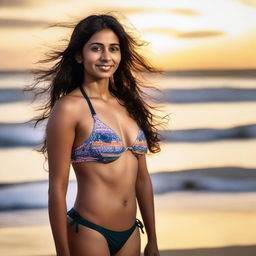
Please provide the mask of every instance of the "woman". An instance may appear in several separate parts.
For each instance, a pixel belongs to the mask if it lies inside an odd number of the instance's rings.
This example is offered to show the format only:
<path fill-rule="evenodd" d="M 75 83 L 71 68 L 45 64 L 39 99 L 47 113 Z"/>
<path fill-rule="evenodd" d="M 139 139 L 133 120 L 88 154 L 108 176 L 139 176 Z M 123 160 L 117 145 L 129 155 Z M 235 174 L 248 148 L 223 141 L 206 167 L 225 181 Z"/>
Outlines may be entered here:
<path fill-rule="evenodd" d="M 45 107 L 45 112 L 37 122 L 49 117 L 47 125 L 45 143 L 40 151 L 48 154 L 49 174 L 49 216 L 53 235 L 58 256 L 91 256 L 98 255 L 135 256 L 140 255 L 140 236 L 139 227 L 143 232 L 143 226 L 140 220 L 136 220 L 136 198 L 140 209 L 148 239 L 144 252 L 146 256 L 159 256 L 156 236 L 152 187 L 145 156 L 148 150 L 153 153 L 159 152 L 159 135 L 153 121 L 155 116 L 149 111 L 150 107 L 143 99 L 140 81 L 134 76 L 140 72 L 158 72 L 150 66 L 136 50 L 140 44 L 126 32 L 117 19 L 110 15 L 92 15 L 80 21 L 75 27 L 68 45 L 64 51 L 56 51 L 44 62 L 57 61 L 51 69 L 38 71 L 38 81 L 51 80 L 49 87 L 44 90 L 50 92 L 50 98 Z M 70 167 L 71 162 L 75 172 L 78 186 L 77 196 L 73 208 L 68 211 L 65 198 L 67 190 Z"/>

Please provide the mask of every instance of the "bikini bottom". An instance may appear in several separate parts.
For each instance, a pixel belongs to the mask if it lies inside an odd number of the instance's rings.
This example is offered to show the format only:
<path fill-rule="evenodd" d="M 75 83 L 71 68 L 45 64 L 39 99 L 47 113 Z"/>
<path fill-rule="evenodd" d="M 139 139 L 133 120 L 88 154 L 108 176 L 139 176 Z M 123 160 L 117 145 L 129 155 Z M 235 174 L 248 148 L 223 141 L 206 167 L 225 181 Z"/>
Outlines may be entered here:
<path fill-rule="evenodd" d="M 79 224 L 80 224 L 87 227 L 97 231 L 102 234 L 105 238 L 107 242 L 111 255 L 113 255 L 119 251 L 124 245 L 131 235 L 137 226 L 141 229 L 142 233 L 144 233 L 143 228 L 144 227 L 142 223 L 139 219 L 136 219 L 134 224 L 127 230 L 123 231 L 114 231 L 103 227 L 87 220 L 80 216 L 80 214 L 73 208 L 71 208 L 67 213 L 68 216 L 72 218 L 72 221 L 68 224 L 73 225 L 75 224 L 75 230 L 77 234 L 79 231 Z"/>

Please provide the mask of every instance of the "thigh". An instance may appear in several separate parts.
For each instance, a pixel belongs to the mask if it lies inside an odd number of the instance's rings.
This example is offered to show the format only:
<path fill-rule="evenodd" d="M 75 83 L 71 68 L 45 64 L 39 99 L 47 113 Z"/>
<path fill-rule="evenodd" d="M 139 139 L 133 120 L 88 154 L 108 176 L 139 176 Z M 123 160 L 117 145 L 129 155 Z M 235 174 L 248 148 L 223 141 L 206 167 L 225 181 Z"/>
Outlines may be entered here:
<path fill-rule="evenodd" d="M 106 256 L 110 256 L 110 254 L 107 242 L 105 238 L 102 234 L 97 231 L 87 227 L 79 224 L 79 231 L 77 234 L 75 231 L 75 226 L 73 225 L 69 226 L 71 225 L 68 224 L 68 237 L 70 253 L 71 256 L 93 256 L 97 255 Z M 69 223 L 71 218 L 67 217 L 67 218 L 67 222 Z"/>
<path fill-rule="evenodd" d="M 141 243 L 140 238 L 140 232 L 138 227 L 136 227 L 136 228 L 132 234 L 121 249 L 114 255 L 117 256 L 139 256 L 140 254 L 140 248 L 141 250 L 140 243 Z"/>

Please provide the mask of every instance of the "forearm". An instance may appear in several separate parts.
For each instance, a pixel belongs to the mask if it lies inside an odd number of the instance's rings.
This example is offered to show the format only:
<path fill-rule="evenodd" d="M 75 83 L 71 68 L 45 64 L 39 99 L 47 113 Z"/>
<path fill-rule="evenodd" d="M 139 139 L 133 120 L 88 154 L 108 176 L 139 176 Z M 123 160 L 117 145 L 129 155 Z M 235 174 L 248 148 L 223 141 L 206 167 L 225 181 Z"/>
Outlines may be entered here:
<path fill-rule="evenodd" d="M 149 174 L 146 178 L 142 180 L 138 180 L 136 184 L 136 195 L 138 203 L 143 220 L 147 234 L 148 238 L 148 241 L 156 242 L 156 241 L 155 218 L 153 192 L 151 180 Z"/>
<path fill-rule="evenodd" d="M 49 218 L 56 249 L 57 255 L 58 256 L 70 256 L 69 248 L 68 246 L 67 225 L 67 214 L 66 216 L 67 209 L 66 205 L 65 194 L 60 191 L 56 190 L 49 192 L 48 204 Z"/>

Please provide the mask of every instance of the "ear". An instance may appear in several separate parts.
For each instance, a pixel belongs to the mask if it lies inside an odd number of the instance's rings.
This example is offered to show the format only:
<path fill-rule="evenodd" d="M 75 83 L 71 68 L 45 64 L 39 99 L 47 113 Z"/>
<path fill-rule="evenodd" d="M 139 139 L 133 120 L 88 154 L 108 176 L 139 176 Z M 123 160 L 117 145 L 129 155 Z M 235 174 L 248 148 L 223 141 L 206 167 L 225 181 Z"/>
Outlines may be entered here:
<path fill-rule="evenodd" d="M 77 63 L 81 64 L 83 60 L 81 55 L 82 54 L 78 52 L 75 54 L 75 58 L 77 62 Z"/>

